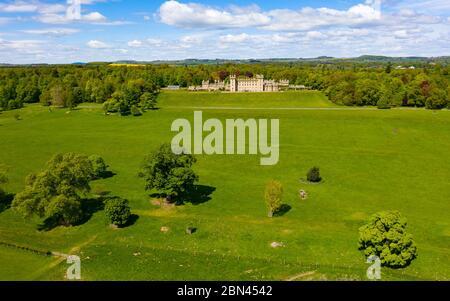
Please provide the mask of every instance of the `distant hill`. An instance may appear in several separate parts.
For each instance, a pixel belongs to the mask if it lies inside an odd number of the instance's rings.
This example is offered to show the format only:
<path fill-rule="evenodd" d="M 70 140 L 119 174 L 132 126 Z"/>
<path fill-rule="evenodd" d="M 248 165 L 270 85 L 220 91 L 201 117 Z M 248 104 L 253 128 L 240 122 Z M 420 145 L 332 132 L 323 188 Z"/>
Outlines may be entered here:
<path fill-rule="evenodd" d="M 426 64 L 431 63 L 450 64 L 450 56 L 430 57 L 413 56 L 407 57 L 394 57 L 375 55 L 363 55 L 358 57 L 338 58 L 327 56 L 321 56 L 313 58 L 276 58 L 254 59 L 197 59 L 193 58 L 181 60 L 161 60 L 147 61 L 123 60 L 112 62 L 104 62 L 100 61 L 96 62 L 75 62 L 71 65 L 101 65 L 114 64 L 118 65 L 122 64 L 127 65 L 143 65 L 156 64 L 179 65 L 212 65 L 235 64 L 261 64 L 282 63 L 291 64 L 289 63 L 327 64 L 347 62 L 348 63 L 359 63 L 380 64 L 390 62 L 394 64 Z M 0 67 L 15 66 L 44 66 L 49 64 L 4 64 L 0 63 Z"/>

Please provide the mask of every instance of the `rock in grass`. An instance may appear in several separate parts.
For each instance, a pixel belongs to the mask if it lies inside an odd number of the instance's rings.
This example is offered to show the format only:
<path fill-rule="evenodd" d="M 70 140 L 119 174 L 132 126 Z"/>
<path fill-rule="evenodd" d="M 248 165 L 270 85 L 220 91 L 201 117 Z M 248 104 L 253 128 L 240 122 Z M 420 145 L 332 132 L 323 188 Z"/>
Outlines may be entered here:
<path fill-rule="evenodd" d="M 280 242 L 273 242 L 269 245 L 273 248 L 285 247 L 284 246 L 284 244 Z"/>

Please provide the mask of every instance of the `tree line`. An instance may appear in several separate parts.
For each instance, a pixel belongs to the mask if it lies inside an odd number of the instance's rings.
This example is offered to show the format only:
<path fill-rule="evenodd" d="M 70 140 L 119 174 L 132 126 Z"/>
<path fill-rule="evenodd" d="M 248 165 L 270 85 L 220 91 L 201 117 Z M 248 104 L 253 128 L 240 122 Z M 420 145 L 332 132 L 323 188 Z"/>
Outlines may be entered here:
<path fill-rule="evenodd" d="M 242 75 L 250 77 L 256 74 L 262 74 L 267 78 L 278 80 L 286 79 L 295 85 L 304 85 L 311 89 L 323 91 L 333 103 L 351 106 L 377 106 L 381 108 L 400 106 L 425 107 L 431 109 L 440 109 L 450 106 L 450 66 L 438 65 L 422 65 L 415 69 L 397 69 L 389 63 L 381 65 L 341 63 L 324 64 L 280 63 L 197 65 L 176 66 L 167 64 L 127 66 L 108 65 L 104 64 L 6 67 L 0 68 L 0 110 L 17 109 L 28 103 L 40 103 L 44 105 L 72 108 L 83 102 L 102 103 L 106 112 L 117 112 L 124 114 L 140 115 L 143 111 L 155 108 L 158 89 L 172 85 L 186 87 L 192 85 L 200 85 L 203 80 L 228 80 L 230 74 Z"/>

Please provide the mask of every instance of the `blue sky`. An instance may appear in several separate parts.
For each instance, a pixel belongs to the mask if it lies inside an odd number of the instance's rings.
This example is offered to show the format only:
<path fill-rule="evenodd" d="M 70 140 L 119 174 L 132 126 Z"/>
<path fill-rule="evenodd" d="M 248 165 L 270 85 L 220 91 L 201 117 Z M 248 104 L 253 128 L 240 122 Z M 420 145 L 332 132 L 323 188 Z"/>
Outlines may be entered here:
<path fill-rule="evenodd" d="M 433 56 L 450 55 L 450 0 L 360 0 L 310 1 L 290 0 L 268 1 L 248 0 L 240 1 L 194 0 L 160 1 L 138 0 L 22 0 L 0 1 L 0 63 L 68 63 L 80 61 L 157 60 L 196 58 L 231 58 L 315 57 L 320 56 L 351 57 L 367 54 L 398 56 Z M 81 9 L 77 14 L 77 3 Z"/>

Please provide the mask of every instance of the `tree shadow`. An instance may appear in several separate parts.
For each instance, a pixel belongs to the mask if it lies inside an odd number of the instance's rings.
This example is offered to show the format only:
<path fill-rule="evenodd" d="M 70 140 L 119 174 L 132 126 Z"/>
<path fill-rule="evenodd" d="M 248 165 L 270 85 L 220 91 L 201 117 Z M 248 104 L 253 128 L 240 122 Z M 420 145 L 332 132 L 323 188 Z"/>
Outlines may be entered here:
<path fill-rule="evenodd" d="M 274 216 L 280 217 L 283 216 L 289 212 L 292 208 L 290 205 L 286 204 L 282 204 L 279 210 L 275 213 L 274 212 Z"/>
<path fill-rule="evenodd" d="M 99 178 L 100 179 L 108 179 L 113 177 L 117 175 L 117 173 L 108 170 L 108 171 L 103 172 Z"/>
<path fill-rule="evenodd" d="M 11 205 L 15 195 L 11 193 L 2 193 L 0 190 L 0 213 L 2 213 L 7 210 L 11 208 Z"/>
<path fill-rule="evenodd" d="M 121 227 L 122 228 L 124 228 L 132 226 L 136 223 L 139 218 L 139 216 L 135 214 L 131 214 L 126 224 Z"/>
<path fill-rule="evenodd" d="M 217 189 L 214 187 L 203 185 L 193 185 L 191 188 L 187 189 L 187 191 L 183 194 L 178 197 L 177 196 L 176 203 L 177 205 L 181 205 L 185 203 L 190 203 L 194 205 L 199 205 L 207 202 L 211 200 L 211 194 Z"/>

